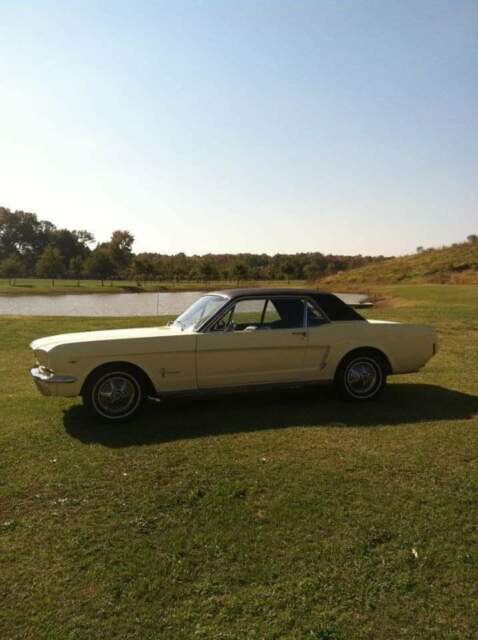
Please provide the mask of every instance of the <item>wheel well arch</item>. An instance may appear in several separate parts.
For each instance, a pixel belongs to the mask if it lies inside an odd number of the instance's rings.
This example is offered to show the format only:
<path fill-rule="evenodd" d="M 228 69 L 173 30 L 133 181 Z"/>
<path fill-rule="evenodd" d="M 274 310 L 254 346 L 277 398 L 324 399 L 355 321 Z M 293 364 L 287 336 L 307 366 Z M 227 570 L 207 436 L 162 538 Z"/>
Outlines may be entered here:
<path fill-rule="evenodd" d="M 370 347 L 361 347 L 355 348 L 347 352 L 341 359 L 336 368 L 336 374 L 344 362 L 351 357 L 355 356 L 359 356 L 374 355 L 379 357 L 383 363 L 384 367 L 384 371 L 385 375 L 390 375 L 393 371 L 390 361 L 388 357 L 383 351 L 376 347 Z"/>
<path fill-rule="evenodd" d="M 115 369 L 126 371 L 136 375 L 139 380 L 144 392 L 148 396 L 156 396 L 157 393 L 150 377 L 141 367 L 133 363 L 126 361 L 112 361 L 97 366 L 89 372 L 83 383 L 79 394 L 82 395 L 96 375 Z"/>

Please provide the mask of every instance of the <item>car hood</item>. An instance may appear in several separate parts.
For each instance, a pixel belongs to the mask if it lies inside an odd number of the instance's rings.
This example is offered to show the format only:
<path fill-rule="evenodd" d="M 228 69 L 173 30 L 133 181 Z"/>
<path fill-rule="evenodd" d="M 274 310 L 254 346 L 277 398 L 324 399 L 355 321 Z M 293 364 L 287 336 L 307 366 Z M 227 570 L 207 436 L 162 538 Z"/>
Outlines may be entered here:
<path fill-rule="evenodd" d="M 184 335 L 180 328 L 169 326 L 164 326 L 160 327 L 152 327 L 95 331 L 90 331 L 56 335 L 35 340 L 30 345 L 33 350 L 38 350 L 49 351 L 57 346 L 77 345 L 85 343 L 107 342 L 153 338 L 169 337 L 179 335 Z"/>

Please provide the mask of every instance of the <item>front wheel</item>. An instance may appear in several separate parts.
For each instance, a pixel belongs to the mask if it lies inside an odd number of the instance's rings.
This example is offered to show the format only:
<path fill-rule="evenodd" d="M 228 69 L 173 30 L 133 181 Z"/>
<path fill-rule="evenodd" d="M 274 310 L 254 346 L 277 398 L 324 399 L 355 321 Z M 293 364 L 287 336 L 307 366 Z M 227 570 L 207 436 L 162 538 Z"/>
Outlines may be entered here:
<path fill-rule="evenodd" d="M 385 364 L 380 356 L 375 354 L 352 354 L 345 358 L 339 366 L 335 378 L 335 386 L 340 396 L 344 399 L 358 402 L 371 400 L 376 398 L 384 389 L 386 382 L 386 368 Z"/>
<path fill-rule="evenodd" d="M 109 421 L 123 421 L 129 419 L 139 411 L 145 399 L 143 387 L 138 375 L 133 371 L 113 366 L 99 371 L 91 376 L 82 393 L 85 406 L 103 419 Z"/>

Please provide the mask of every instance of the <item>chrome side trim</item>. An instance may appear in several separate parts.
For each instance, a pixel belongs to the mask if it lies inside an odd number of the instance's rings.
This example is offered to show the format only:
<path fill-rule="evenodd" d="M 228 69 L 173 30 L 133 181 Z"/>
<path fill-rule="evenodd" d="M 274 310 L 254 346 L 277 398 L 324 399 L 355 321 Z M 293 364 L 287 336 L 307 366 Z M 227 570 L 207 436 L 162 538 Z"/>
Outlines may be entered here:
<path fill-rule="evenodd" d="M 210 387 L 205 387 L 194 389 L 190 389 L 163 391 L 157 390 L 158 398 L 160 399 L 166 396 L 187 396 L 202 395 L 206 396 L 213 395 L 229 394 L 266 391 L 271 390 L 271 391 L 283 389 L 298 389 L 306 387 L 310 387 L 327 386 L 333 384 L 333 379 L 319 379 L 314 380 L 264 383 L 253 384 Z"/>
<path fill-rule="evenodd" d="M 32 377 L 36 380 L 47 383 L 61 383 L 68 384 L 76 382 L 77 378 L 73 376 L 69 375 L 57 375 L 53 373 L 49 373 L 44 371 L 40 371 L 40 367 L 33 367 L 30 371 Z"/>

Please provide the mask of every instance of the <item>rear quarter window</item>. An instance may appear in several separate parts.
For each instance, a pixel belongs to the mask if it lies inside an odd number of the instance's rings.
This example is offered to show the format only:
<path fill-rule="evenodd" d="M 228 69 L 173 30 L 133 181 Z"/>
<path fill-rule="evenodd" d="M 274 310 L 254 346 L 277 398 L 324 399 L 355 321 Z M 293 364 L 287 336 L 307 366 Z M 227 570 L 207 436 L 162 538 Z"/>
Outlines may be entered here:
<path fill-rule="evenodd" d="M 339 298 L 332 294 L 323 294 L 316 297 L 317 302 L 330 320 L 335 321 L 346 321 L 365 320 L 354 309 L 345 303 Z"/>

